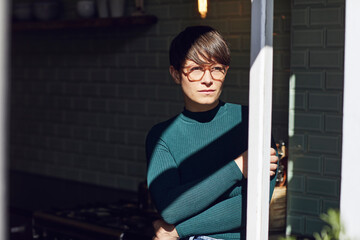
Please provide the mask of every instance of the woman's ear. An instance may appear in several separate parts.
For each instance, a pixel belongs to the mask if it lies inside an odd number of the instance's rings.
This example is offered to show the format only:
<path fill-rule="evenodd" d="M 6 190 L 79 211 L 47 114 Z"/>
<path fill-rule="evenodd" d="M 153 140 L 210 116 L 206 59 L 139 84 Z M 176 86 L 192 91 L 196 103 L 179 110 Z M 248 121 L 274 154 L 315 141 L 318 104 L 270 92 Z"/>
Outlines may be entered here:
<path fill-rule="evenodd" d="M 173 79 L 176 84 L 180 84 L 181 82 L 181 75 L 172 65 L 169 67 L 169 71 Z"/>

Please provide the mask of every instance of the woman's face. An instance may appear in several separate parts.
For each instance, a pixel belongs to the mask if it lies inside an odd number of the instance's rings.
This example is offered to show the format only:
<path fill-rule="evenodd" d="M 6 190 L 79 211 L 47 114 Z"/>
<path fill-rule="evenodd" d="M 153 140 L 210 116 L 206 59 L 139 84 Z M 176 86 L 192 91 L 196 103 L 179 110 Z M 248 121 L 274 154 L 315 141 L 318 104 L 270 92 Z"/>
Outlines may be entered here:
<path fill-rule="evenodd" d="M 221 79 L 217 76 L 219 75 L 217 71 L 223 71 L 225 77 L 228 66 L 224 66 L 220 64 L 210 64 L 200 65 L 191 60 L 186 60 L 183 69 L 179 72 L 175 70 L 171 65 L 170 72 L 174 79 L 177 84 L 181 85 L 184 97 L 185 105 L 186 109 L 192 112 L 202 112 L 210 110 L 216 107 L 219 101 L 220 96 L 222 91 L 224 79 L 225 78 Z M 191 72 L 200 71 L 204 72 L 203 76 L 199 79 L 193 80 Z"/>

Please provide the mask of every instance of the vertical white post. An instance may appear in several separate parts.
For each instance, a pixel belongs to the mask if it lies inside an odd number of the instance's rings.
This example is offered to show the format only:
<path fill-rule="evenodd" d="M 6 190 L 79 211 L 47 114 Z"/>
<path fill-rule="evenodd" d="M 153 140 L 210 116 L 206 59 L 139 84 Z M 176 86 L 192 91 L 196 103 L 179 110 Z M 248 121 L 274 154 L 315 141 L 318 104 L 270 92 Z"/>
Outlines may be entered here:
<path fill-rule="evenodd" d="M 7 29 L 8 27 L 8 1 L 0 1 L 0 99 L 1 97 L 0 104 L 0 164 L 0 216 L 0 239 L 7 239 L 7 226 L 6 219 L 7 215 L 6 206 L 6 175 L 7 177 L 6 168 L 6 161 L 7 163 L 6 154 L 6 126 L 5 128 L 6 120 L 6 108 L 7 100 L 6 102 L 7 91 L 7 58 L 8 54 L 7 47 L 8 46 L 7 41 L 9 37 Z"/>
<path fill-rule="evenodd" d="M 249 145 L 248 154 L 249 158 L 248 167 L 247 226 L 247 239 L 256 240 L 264 240 L 268 239 L 269 200 L 269 191 L 270 177 L 269 173 L 270 165 L 271 120 L 272 100 L 272 66 L 273 50 L 272 45 L 273 23 L 273 0 L 252 0 L 251 35 L 251 53 L 250 84 L 249 107 Z"/>
<path fill-rule="evenodd" d="M 358 31 L 358 24 L 360 21 L 360 16 L 358 12 L 360 8 L 360 0 L 346 0 L 346 11 L 345 46 L 345 58 L 344 81 L 343 123 L 342 160 L 341 185 L 340 206 L 340 213 L 347 236 L 351 239 L 360 239 L 360 230 L 359 225 L 360 207 L 359 203 L 360 193 L 360 188 L 355 185 L 360 182 L 360 176 L 359 172 L 360 166 L 359 156 L 360 116 L 360 106 L 359 90 L 360 88 L 358 59 L 360 54 L 360 31 Z"/>

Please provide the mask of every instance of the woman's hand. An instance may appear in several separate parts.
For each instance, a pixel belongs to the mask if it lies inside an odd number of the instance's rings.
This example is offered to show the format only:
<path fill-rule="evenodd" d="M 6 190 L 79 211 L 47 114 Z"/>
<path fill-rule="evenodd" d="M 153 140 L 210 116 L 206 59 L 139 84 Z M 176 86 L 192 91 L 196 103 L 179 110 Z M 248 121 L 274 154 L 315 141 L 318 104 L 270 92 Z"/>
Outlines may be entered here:
<path fill-rule="evenodd" d="M 234 160 L 240 169 L 243 174 L 245 178 L 247 178 L 248 162 L 248 151 L 244 151 L 239 157 Z M 270 176 L 274 176 L 276 174 L 278 158 L 276 155 L 276 153 L 275 149 L 271 148 L 270 151 Z"/>
<path fill-rule="evenodd" d="M 178 234 L 174 225 L 166 223 L 164 220 L 160 219 L 153 222 L 154 232 L 155 230 L 155 235 L 153 238 L 153 240 L 176 240 L 180 239 Z"/>
<path fill-rule="evenodd" d="M 277 155 L 276 157 L 276 153 L 275 149 L 271 148 L 270 151 L 270 176 L 275 176 L 278 165 L 278 163 L 277 165 L 279 159 Z"/>

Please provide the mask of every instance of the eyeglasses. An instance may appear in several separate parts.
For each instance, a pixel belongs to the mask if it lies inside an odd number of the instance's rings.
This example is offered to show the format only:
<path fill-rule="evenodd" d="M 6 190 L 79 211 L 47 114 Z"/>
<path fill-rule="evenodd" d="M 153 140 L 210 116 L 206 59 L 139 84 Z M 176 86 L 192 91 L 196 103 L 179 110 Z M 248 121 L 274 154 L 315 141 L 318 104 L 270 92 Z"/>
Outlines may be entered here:
<path fill-rule="evenodd" d="M 208 70 L 210 71 L 210 74 L 213 80 L 219 81 L 223 81 L 225 78 L 227 71 L 227 67 L 224 66 L 220 64 L 216 64 L 212 65 L 207 65 L 191 66 L 184 69 L 188 69 L 188 71 L 187 72 L 183 72 L 186 77 L 187 77 L 189 81 L 200 81 L 203 77 L 205 75 L 205 71 Z"/>

